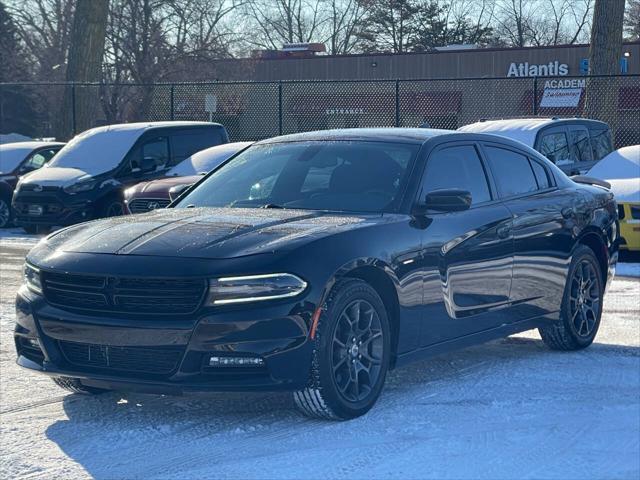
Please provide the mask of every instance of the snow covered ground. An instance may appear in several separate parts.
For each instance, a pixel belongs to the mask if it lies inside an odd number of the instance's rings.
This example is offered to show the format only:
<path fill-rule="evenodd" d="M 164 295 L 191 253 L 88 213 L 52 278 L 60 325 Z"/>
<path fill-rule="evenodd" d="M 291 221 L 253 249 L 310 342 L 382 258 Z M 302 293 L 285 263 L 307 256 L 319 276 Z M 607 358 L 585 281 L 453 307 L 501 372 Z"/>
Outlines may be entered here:
<path fill-rule="evenodd" d="M 85 478 L 121 479 L 144 478 L 466 478 L 640 478 L 640 279 L 621 277 L 615 280 L 605 299 L 605 311 L 596 344 L 582 353 L 549 352 L 533 332 L 431 359 L 392 372 L 378 404 L 367 416 L 345 423 L 313 421 L 297 415 L 287 394 L 218 394 L 175 397 L 113 393 L 91 398 L 64 393 L 47 378 L 17 368 L 12 343 L 13 301 L 19 282 L 24 253 L 37 239 L 6 230 L 0 237 L 0 478 Z"/>

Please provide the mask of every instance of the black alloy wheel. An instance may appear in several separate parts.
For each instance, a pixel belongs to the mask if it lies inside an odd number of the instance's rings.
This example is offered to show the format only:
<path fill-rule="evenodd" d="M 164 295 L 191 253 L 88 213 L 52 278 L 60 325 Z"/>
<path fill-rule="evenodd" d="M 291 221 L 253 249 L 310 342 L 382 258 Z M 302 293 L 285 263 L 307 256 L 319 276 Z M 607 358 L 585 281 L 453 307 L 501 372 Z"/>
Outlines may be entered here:
<path fill-rule="evenodd" d="M 571 320 L 579 336 L 587 338 L 591 335 L 598 319 L 600 299 L 599 283 L 597 280 L 598 273 L 595 269 L 592 263 L 586 260 L 582 260 L 575 270 L 571 279 L 570 290 L 570 308 Z"/>
<path fill-rule="evenodd" d="M 576 247 L 569 269 L 559 319 L 539 329 L 540 336 L 547 346 L 555 350 L 569 351 L 582 349 L 588 347 L 594 340 L 599 328 L 603 308 L 604 280 L 602 271 L 594 251 L 583 245 Z"/>
<path fill-rule="evenodd" d="M 307 416 L 326 419 L 345 420 L 361 416 L 370 410 L 378 398 L 383 387 L 391 356 L 391 330 L 386 308 L 378 293 L 372 286 L 360 279 L 346 278 L 337 281 L 328 296 L 318 322 L 315 338 L 308 339 L 313 347 L 309 381 L 305 388 L 294 393 L 294 400 L 299 410 Z"/>
<path fill-rule="evenodd" d="M 9 226 L 11 222 L 11 206 L 4 198 L 0 198 L 0 228 L 4 228 Z"/>
<path fill-rule="evenodd" d="M 334 380 L 339 392 L 347 401 L 354 402 L 362 401 L 369 395 L 376 384 L 381 372 L 382 357 L 384 345 L 380 319 L 374 307 L 365 300 L 358 299 L 349 304 L 341 313 L 336 324 L 333 335 L 333 349 L 332 360 Z"/>

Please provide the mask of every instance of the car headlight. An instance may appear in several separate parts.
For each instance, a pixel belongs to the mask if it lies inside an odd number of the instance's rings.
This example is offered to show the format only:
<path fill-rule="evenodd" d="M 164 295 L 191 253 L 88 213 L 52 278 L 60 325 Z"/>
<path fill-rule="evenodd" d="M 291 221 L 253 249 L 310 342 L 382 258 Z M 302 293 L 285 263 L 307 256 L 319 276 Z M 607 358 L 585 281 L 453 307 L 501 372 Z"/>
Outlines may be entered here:
<path fill-rule="evenodd" d="M 23 273 L 24 281 L 25 285 L 32 291 L 39 294 L 42 294 L 42 287 L 40 277 L 40 271 L 36 268 L 28 264 L 25 264 Z"/>
<path fill-rule="evenodd" d="M 207 305 L 218 305 L 253 302 L 293 297 L 303 292 L 307 288 L 307 283 L 295 275 L 286 273 L 278 273 L 274 274 L 268 274 L 218 278 L 210 280 L 207 301 Z"/>
<path fill-rule="evenodd" d="M 96 183 L 95 181 L 88 181 L 74 184 L 63 188 L 64 191 L 69 194 L 74 194 L 89 191 L 95 187 Z"/>

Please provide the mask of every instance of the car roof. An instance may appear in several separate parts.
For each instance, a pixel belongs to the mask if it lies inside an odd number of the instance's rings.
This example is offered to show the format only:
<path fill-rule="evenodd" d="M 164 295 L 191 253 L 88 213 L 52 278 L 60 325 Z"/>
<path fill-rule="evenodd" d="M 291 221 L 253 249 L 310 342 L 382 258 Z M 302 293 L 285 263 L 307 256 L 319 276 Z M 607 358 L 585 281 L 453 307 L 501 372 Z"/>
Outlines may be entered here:
<path fill-rule="evenodd" d="M 44 141 L 26 141 L 24 142 L 19 142 L 3 144 L 0 145 L 0 149 L 4 151 L 22 150 L 27 151 L 34 150 L 38 148 L 45 147 L 61 146 L 66 145 L 62 142 Z"/>
<path fill-rule="evenodd" d="M 222 125 L 218 123 L 198 121 L 159 121 L 157 122 L 139 122 L 115 124 L 107 125 L 93 128 L 87 131 L 91 131 L 92 133 L 116 131 L 129 131 L 133 132 L 137 131 L 141 133 L 147 130 L 157 128 L 197 127 L 208 126 L 222 127 Z"/>
<path fill-rule="evenodd" d="M 606 126 L 605 123 L 594 120 L 588 119 L 568 118 L 564 119 L 554 118 L 519 118 L 517 119 L 505 119 L 481 121 L 460 127 L 457 131 L 472 133 L 487 133 L 499 135 L 511 138 L 519 141 L 529 146 L 533 146 L 538 132 L 543 128 L 550 125 L 561 125 L 565 123 L 597 123 Z"/>
<path fill-rule="evenodd" d="M 407 128 L 385 127 L 381 128 L 355 128 L 343 129 L 321 130 L 274 137 L 257 143 L 264 144 L 286 142 L 313 141 L 351 140 L 366 141 L 381 141 L 411 143 L 422 143 L 434 137 L 449 134 L 455 134 L 456 132 L 452 130 L 444 130 L 421 128 Z"/>

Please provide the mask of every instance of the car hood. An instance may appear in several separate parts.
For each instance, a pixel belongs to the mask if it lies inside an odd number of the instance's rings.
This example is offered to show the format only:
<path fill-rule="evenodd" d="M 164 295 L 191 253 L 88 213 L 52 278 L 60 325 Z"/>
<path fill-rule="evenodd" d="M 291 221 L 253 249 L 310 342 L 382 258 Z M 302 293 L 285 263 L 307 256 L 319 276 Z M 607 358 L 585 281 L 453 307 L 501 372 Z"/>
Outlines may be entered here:
<path fill-rule="evenodd" d="M 222 259 L 258 254 L 286 251 L 309 241 L 346 230 L 358 228 L 381 221 L 382 215 L 351 215 L 299 210 L 243 209 L 219 208 L 190 208 L 186 209 L 162 209 L 145 214 L 112 218 L 85 223 L 65 229 L 49 237 L 46 244 L 50 249 L 70 253 L 80 253 Z"/>
<path fill-rule="evenodd" d="M 145 182 L 139 183 L 127 190 L 127 196 L 136 195 L 168 194 L 170 188 L 177 185 L 192 184 L 197 182 L 204 177 L 200 175 L 196 175 L 194 176 L 188 176 L 168 177 Z"/>
<path fill-rule="evenodd" d="M 21 181 L 21 185 L 34 184 L 45 186 L 55 186 L 64 187 L 78 183 L 80 181 L 91 178 L 91 175 L 82 170 L 74 168 L 48 167 L 45 167 L 34 171 L 22 177 Z"/>

